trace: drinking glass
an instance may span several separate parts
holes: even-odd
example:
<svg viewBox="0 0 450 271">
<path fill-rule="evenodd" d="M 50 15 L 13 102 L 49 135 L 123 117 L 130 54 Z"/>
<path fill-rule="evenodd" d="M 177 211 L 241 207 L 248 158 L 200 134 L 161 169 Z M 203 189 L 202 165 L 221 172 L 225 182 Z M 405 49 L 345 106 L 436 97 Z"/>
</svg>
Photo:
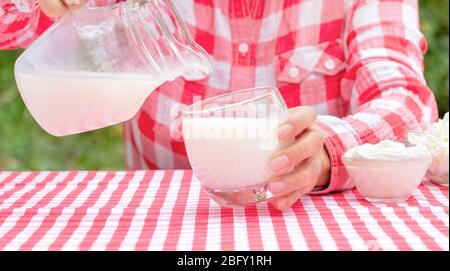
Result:
<svg viewBox="0 0 450 271">
<path fill-rule="evenodd" d="M 189 159 L 195 174 L 212 199 L 221 205 L 231 207 L 263 202 L 273 197 L 267 185 L 274 175 L 268 166 L 269 159 L 277 152 L 292 143 L 292 141 L 278 141 L 278 127 L 287 114 L 287 107 L 277 88 L 273 87 L 261 87 L 229 93 L 197 102 L 183 110 L 183 134 Z"/>
</svg>

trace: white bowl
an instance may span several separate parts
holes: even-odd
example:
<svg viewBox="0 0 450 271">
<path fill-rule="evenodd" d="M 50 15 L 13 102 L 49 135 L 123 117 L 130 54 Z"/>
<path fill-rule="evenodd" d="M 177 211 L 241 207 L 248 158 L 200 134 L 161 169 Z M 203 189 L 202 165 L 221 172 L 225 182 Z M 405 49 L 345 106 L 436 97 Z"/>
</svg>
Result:
<svg viewBox="0 0 450 271">
<path fill-rule="evenodd" d="M 432 181 L 439 184 L 444 186 L 448 186 L 449 184 L 449 156 L 448 151 L 447 153 L 443 153 L 440 155 L 436 155 L 433 159 L 431 165 L 428 170 L 427 177 Z"/>
<path fill-rule="evenodd" d="M 349 158 L 343 157 L 343 161 L 348 173 L 353 180 L 359 192 L 370 202 L 402 202 L 408 200 L 421 183 L 431 162 L 431 158 L 427 157 L 422 159 L 415 159 L 396 161 L 372 160 Z"/>
<path fill-rule="evenodd" d="M 443 149 L 436 153 L 436 149 L 434 152 L 433 158 L 426 175 L 430 180 L 441 185 L 445 186 L 449 186 L 449 154 L 448 149 Z M 424 138 L 428 130 L 413 129 L 409 129 L 407 133 L 407 137 L 406 144 L 408 146 L 414 146 Z"/>
</svg>

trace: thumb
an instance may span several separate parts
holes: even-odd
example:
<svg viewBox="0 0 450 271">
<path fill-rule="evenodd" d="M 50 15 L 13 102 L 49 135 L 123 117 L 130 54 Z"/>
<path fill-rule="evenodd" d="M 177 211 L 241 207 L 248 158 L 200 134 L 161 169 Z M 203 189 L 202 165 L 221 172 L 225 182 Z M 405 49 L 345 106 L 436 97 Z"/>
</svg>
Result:
<svg viewBox="0 0 450 271">
<path fill-rule="evenodd" d="M 87 1 L 88 0 L 37 0 L 42 10 L 47 16 L 52 17 L 59 17 L 65 14 L 70 9 L 74 9 L 79 8 L 85 5 Z"/>
<path fill-rule="evenodd" d="M 75 9 L 83 7 L 86 4 L 87 0 L 63 0 L 63 1 L 68 8 L 71 9 Z"/>
</svg>

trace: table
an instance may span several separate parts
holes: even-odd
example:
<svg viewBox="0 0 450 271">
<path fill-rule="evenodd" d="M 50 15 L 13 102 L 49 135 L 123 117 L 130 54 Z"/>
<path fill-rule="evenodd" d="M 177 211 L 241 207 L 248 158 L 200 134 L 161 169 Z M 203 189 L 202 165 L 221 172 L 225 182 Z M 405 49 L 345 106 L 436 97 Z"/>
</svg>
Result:
<svg viewBox="0 0 450 271">
<path fill-rule="evenodd" d="M 304 196 L 290 209 L 283 213 L 279 212 L 269 203 L 235 209 L 222 208 L 210 200 L 191 171 L 169 171 L 99 172 L 90 171 L 74 172 L 0 172 L 0 250 L 307 250 L 449 250 L 449 202 L 448 189 L 425 181 L 408 202 L 399 204 L 373 204 L 365 201 L 356 190 L 322 196 Z"/>
</svg>

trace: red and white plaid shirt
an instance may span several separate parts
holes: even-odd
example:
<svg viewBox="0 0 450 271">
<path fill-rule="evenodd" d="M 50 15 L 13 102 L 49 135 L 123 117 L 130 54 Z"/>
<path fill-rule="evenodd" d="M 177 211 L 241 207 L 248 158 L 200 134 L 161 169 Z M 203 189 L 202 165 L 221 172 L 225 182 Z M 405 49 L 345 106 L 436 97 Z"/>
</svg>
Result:
<svg viewBox="0 0 450 271">
<path fill-rule="evenodd" d="M 274 85 L 278 87 L 289 107 L 304 105 L 313 106 L 320 116 L 317 124 L 327 133 L 326 146 L 332 162 L 331 184 L 320 193 L 349 189 L 353 186 L 341 162 L 341 156 L 347 149 L 366 142 L 375 143 L 384 139 L 402 139 L 407 127 L 422 127 L 437 119 L 436 103 L 432 92 L 427 88 L 423 73 L 423 54 L 426 49 L 426 42 L 419 29 L 418 0 L 173 0 L 187 24 L 194 38 L 213 58 L 213 74 L 208 78 L 198 81 L 186 81 L 181 78 L 163 85 L 150 96 L 140 112 L 124 125 L 127 168 L 132 169 L 153 169 L 190 168 L 183 140 L 171 138 L 170 127 L 180 120 L 172 111 L 173 106 L 191 105 L 194 96 L 210 97 L 234 90 L 258 86 Z M 0 48 L 26 47 L 51 23 L 33 0 L 0 0 Z M 111 4 L 114 0 L 97 0 L 95 4 Z"/>
</svg>

